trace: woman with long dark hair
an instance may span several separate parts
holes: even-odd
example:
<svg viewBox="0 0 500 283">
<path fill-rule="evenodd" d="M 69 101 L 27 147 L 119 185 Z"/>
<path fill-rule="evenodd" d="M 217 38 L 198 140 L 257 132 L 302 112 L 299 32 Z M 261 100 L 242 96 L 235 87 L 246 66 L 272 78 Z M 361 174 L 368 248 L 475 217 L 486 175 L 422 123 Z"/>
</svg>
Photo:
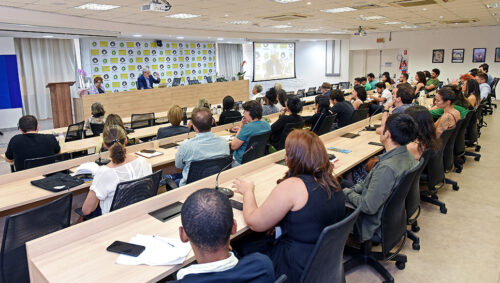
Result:
<svg viewBox="0 0 500 283">
<path fill-rule="evenodd" d="M 480 103 L 481 99 L 480 96 L 480 92 L 479 83 L 474 79 L 468 79 L 462 86 L 462 90 L 464 94 L 464 95 L 472 107 L 477 108 L 477 107 Z"/>
<path fill-rule="evenodd" d="M 264 202 L 258 207 L 254 192 L 254 183 L 237 178 L 233 183 L 236 192 L 243 195 L 243 214 L 245 222 L 253 231 L 260 232 L 268 231 L 276 226 L 280 226 L 282 232 L 280 237 L 274 242 L 274 237 L 268 239 L 272 244 L 270 250 L 260 251 L 270 255 L 275 267 L 276 274 L 286 274 L 289 282 L 299 282 L 301 275 L 319 236 L 324 228 L 342 220 L 345 212 L 345 198 L 338 182 L 333 174 L 333 165 L 329 160 L 325 146 L 316 134 L 307 130 L 293 130 L 287 138 L 285 145 L 285 159 L 288 169 L 283 178 L 277 181 L 278 185 L 272 190 Z"/>
<path fill-rule="evenodd" d="M 426 149 L 433 149 L 437 147 L 438 143 L 438 139 L 436 135 L 436 130 L 434 125 L 434 121 L 431 115 L 426 107 L 422 106 L 412 106 L 407 108 L 404 113 L 410 115 L 415 121 L 418 127 L 417 137 L 415 141 L 411 142 L 407 145 L 408 150 L 412 153 L 416 160 L 419 160 L 421 156 Z"/>
<path fill-rule="evenodd" d="M 415 95 L 417 96 L 421 90 L 425 90 L 426 81 L 426 77 L 424 73 L 424 72 L 419 71 L 418 73 L 417 71 L 415 78 L 417 82 L 415 86 Z"/>
<path fill-rule="evenodd" d="M 352 95 L 351 102 L 353 106 L 354 110 L 356 110 L 364 103 L 367 98 L 367 94 L 365 88 L 362 86 L 355 86 L 352 92 Z"/>
</svg>

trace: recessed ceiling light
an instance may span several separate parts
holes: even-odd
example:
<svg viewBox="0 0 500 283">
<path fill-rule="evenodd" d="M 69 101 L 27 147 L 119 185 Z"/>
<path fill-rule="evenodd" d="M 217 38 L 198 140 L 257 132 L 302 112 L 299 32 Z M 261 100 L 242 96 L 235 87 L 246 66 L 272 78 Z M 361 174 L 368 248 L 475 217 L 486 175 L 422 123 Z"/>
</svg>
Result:
<svg viewBox="0 0 500 283">
<path fill-rule="evenodd" d="M 335 13 L 348 12 L 357 10 L 357 9 L 349 7 L 340 7 L 342 8 L 337 8 L 329 9 L 319 10 L 322 12 L 331 13 Z"/>
<path fill-rule="evenodd" d="M 311 5 L 311 2 L 308 2 L 305 4 L 310 5 Z"/>
<path fill-rule="evenodd" d="M 139 34 L 134 34 L 136 35 L 132 35 L 132 36 L 138 38 L 143 36 Z"/>
<path fill-rule="evenodd" d="M 427 8 L 422 8 L 422 11 L 427 11 Z"/>
<path fill-rule="evenodd" d="M 313 32 L 321 30 L 320 28 L 310 28 L 308 29 L 304 29 L 304 31 L 309 32 Z"/>
<path fill-rule="evenodd" d="M 182 36 L 177 36 L 176 39 L 184 39 L 184 37 Z"/>
<path fill-rule="evenodd" d="M 218 41 L 223 41 L 225 39 L 223 38 L 217 38 Z"/>
<path fill-rule="evenodd" d="M 345 34 L 348 32 L 344 31 L 332 31 L 327 33 L 334 34 Z"/>
<path fill-rule="evenodd" d="M 489 8 L 498 8 L 500 7 L 500 3 L 493 3 L 491 4 L 487 4 L 486 7 Z"/>
<path fill-rule="evenodd" d="M 100 4 L 92 3 L 88 3 L 74 8 L 80 9 L 95 10 L 102 11 L 109 10 L 117 8 L 121 7 L 120 6 L 114 5 Z"/>
<path fill-rule="evenodd" d="M 251 22 L 246 20 L 239 20 L 241 21 L 236 21 L 228 22 L 229 24 L 242 25 L 251 24 Z"/>
<path fill-rule="evenodd" d="M 444 16 L 439 16 L 440 19 L 444 18 L 442 17 Z"/>
<path fill-rule="evenodd" d="M 371 16 L 365 16 L 361 15 L 359 18 L 359 19 L 364 20 L 374 20 L 383 19 L 386 17 L 382 16 L 377 16 L 379 15 Z"/>
<path fill-rule="evenodd" d="M 393 21 L 391 22 L 387 21 L 384 23 L 382 24 L 390 25 L 403 24 L 403 22 L 397 21 Z"/>
<path fill-rule="evenodd" d="M 418 28 L 418 26 L 414 25 L 403 25 L 405 26 L 401 26 L 401 28 L 406 29 L 411 29 Z"/>
<path fill-rule="evenodd" d="M 224 17 L 228 17 L 230 15 L 226 14 L 225 13 Z"/>
<path fill-rule="evenodd" d="M 278 3 L 285 4 L 296 2 L 303 1 L 301 0 L 273 0 Z"/>
<path fill-rule="evenodd" d="M 43 38 L 52 38 L 55 36 L 51 35 L 44 35 Z"/>
<path fill-rule="evenodd" d="M 187 19 L 199 17 L 200 15 L 184 13 L 180 13 L 176 14 L 174 14 L 167 16 L 164 17 L 168 18 L 183 19 Z"/>
<path fill-rule="evenodd" d="M 271 26 L 272 28 L 276 28 L 281 29 L 293 27 L 290 25 L 274 25 L 276 26 Z"/>
</svg>

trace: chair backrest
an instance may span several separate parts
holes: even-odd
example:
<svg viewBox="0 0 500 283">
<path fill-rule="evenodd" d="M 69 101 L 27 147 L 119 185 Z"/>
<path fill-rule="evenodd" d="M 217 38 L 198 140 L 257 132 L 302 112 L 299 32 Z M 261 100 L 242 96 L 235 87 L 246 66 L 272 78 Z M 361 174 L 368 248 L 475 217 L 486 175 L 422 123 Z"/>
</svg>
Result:
<svg viewBox="0 0 500 283">
<path fill-rule="evenodd" d="M 94 123 L 90 123 L 90 128 L 92 132 L 92 136 L 94 137 L 99 136 L 102 132 L 103 134 L 104 124 L 99 123 L 99 124 Z"/>
<path fill-rule="evenodd" d="M 494 78 L 493 85 L 492 83 L 491 89 L 491 93 L 492 97 L 495 97 L 496 99 L 496 87 L 500 79 L 500 78 Z"/>
<path fill-rule="evenodd" d="M 291 95 L 295 95 L 295 92 L 293 91 L 287 91 L 286 94 L 287 96 Z"/>
<path fill-rule="evenodd" d="M 454 157 L 460 156 L 464 154 L 465 152 L 465 134 L 468 127 L 471 119 L 474 114 L 474 110 L 469 110 L 469 111 L 463 120 L 463 122 L 460 127 L 457 131 L 457 135 L 456 135 L 454 147 L 453 152 Z"/>
<path fill-rule="evenodd" d="M 413 180 L 412 184 L 405 201 L 406 212 L 408 219 L 417 211 L 420 204 L 420 177 L 427 164 L 429 160 L 429 156 L 432 150 L 426 149 L 422 154 L 420 158 L 423 162 L 422 166 L 420 167 Z"/>
<path fill-rule="evenodd" d="M 25 243 L 59 230 L 69 227 L 71 218 L 72 194 L 68 193 L 62 197 L 42 206 L 31 209 L 17 214 L 11 215 L 6 218 L 3 232 L 2 247 L 0 254 L 0 267 L 2 282 L 30 282 Z"/>
<path fill-rule="evenodd" d="M 188 184 L 218 173 L 226 166 L 232 162 L 232 158 L 229 156 L 220 157 L 211 159 L 200 160 L 191 162 L 189 169 L 188 178 L 187 176 L 186 184 Z"/>
<path fill-rule="evenodd" d="M 119 183 L 116 188 L 116 190 L 111 205 L 110 212 L 127 206 L 146 199 L 154 196 L 157 194 L 162 172 L 163 171 L 159 170 L 150 175 L 137 179 Z"/>
<path fill-rule="evenodd" d="M 238 116 L 228 116 L 224 117 L 224 121 L 222 122 L 225 122 L 219 125 L 221 125 L 237 122 L 242 120 L 242 116 L 240 115 Z"/>
<path fill-rule="evenodd" d="M 436 149 L 432 150 L 429 154 L 429 159 L 426 167 L 424 170 L 426 178 L 427 185 L 431 188 L 435 187 L 435 186 L 443 181 L 445 177 L 444 172 L 444 166 L 443 161 L 444 149 L 453 132 L 456 128 L 452 128 L 446 130 L 441 133 L 439 140 L 439 145 Z"/>
<path fill-rule="evenodd" d="M 344 247 L 348 237 L 360 213 L 360 209 L 359 206 L 356 210 L 339 222 L 324 228 L 318 239 L 301 276 L 300 282 L 318 282 L 341 283 L 345 282 L 345 279 L 343 263 L 343 257 Z"/>
<path fill-rule="evenodd" d="M 268 141 L 270 137 L 271 132 L 269 131 L 263 133 L 251 136 L 248 143 L 247 149 L 249 148 L 248 146 L 254 146 L 254 149 L 251 150 L 246 153 L 242 156 L 242 164 L 252 161 L 265 155 L 265 152 Z"/>
<path fill-rule="evenodd" d="M 368 110 L 367 108 L 365 109 L 358 109 L 353 111 L 349 124 L 355 123 L 364 119 L 366 119 L 366 118 L 368 114 Z"/>
<path fill-rule="evenodd" d="M 132 129 L 136 129 L 154 126 L 155 122 L 155 114 L 153 113 L 145 113 L 141 114 L 132 114 L 131 117 L 131 127 Z"/>
<path fill-rule="evenodd" d="M 383 206 L 381 226 L 381 233 L 382 253 L 385 259 L 389 255 L 390 251 L 399 243 L 402 237 L 406 234 L 407 218 L 405 204 L 405 200 L 413 184 L 413 181 L 417 174 L 423 166 L 424 161 L 422 158 L 418 164 L 403 175 L 387 200 Z"/>
<path fill-rule="evenodd" d="M 305 89 L 301 89 L 297 90 L 297 97 L 301 98 L 305 96 Z"/>
<path fill-rule="evenodd" d="M 478 108 L 473 111 L 469 111 L 473 113 L 472 114 L 469 122 L 467 126 L 466 134 L 467 146 L 470 146 L 475 143 L 478 139 L 478 118 L 479 112 L 484 108 L 484 104 L 483 106 L 479 105 Z"/>
<path fill-rule="evenodd" d="M 188 84 L 190 85 L 199 84 L 199 81 L 197 80 L 188 80 Z"/>
<path fill-rule="evenodd" d="M 174 78 L 172 84 L 172 86 L 179 86 L 181 81 L 181 78 Z"/>
<path fill-rule="evenodd" d="M 306 94 L 307 96 L 311 96 L 316 94 L 316 88 L 314 87 L 309 87 L 309 88 Z"/>
<path fill-rule="evenodd" d="M 317 91 L 316 89 L 316 94 L 321 94 L 321 86 L 318 86 Z"/>
<path fill-rule="evenodd" d="M 339 89 L 339 83 L 334 83 L 336 84 L 331 84 L 331 88 L 332 90 Z"/>
<path fill-rule="evenodd" d="M 350 82 L 340 82 L 339 85 L 339 89 L 349 89 L 350 85 Z"/>
<path fill-rule="evenodd" d="M 336 119 L 336 113 L 335 113 L 332 115 L 324 116 L 318 125 L 313 129 L 310 130 L 314 131 L 317 135 L 322 135 L 327 133 L 330 132 Z"/>
<path fill-rule="evenodd" d="M 69 142 L 83 139 L 84 125 L 84 121 L 81 122 L 69 125 L 67 131 L 65 139 L 65 142 Z"/>
<path fill-rule="evenodd" d="M 205 78 L 207 82 L 208 83 L 212 83 L 213 81 L 212 82 L 212 77 L 210 76 L 205 76 Z"/>
<path fill-rule="evenodd" d="M 461 118 L 463 119 L 458 120 L 450 137 L 446 145 L 445 146 L 443 156 L 443 163 L 445 171 L 446 172 L 450 171 L 453 169 L 454 163 L 454 147 L 456 138 L 459 131 L 464 123 L 465 118 Z"/>
<path fill-rule="evenodd" d="M 441 89 L 442 88 L 444 83 L 442 82 L 444 81 L 440 81 L 439 84 L 438 88 Z"/>
<path fill-rule="evenodd" d="M 299 121 L 301 122 L 293 123 L 287 123 L 284 127 L 282 133 L 277 150 L 279 150 L 284 149 L 285 145 L 285 142 L 288 135 L 293 129 L 302 129 L 304 125 L 304 121 Z"/>
<path fill-rule="evenodd" d="M 49 156 L 36 158 L 26 159 L 25 158 L 24 164 L 24 168 L 27 169 L 46 165 L 69 159 L 69 154 L 65 153 L 63 154 L 57 154 Z"/>
</svg>

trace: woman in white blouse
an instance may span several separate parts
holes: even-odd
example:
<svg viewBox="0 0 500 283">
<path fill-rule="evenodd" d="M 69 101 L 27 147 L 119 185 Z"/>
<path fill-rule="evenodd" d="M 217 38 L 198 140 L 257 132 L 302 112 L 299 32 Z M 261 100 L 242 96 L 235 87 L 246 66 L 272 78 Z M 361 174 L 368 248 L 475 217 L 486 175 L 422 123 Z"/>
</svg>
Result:
<svg viewBox="0 0 500 283">
<path fill-rule="evenodd" d="M 127 181 L 134 180 L 152 174 L 152 166 L 144 158 L 131 154 L 127 154 L 125 146 L 127 139 L 124 129 L 118 126 L 111 126 L 105 128 L 103 133 L 104 147 L 110 151 L 111 162 L 104 166 L 101 166 L 96 173 L 88 194 L 82 208 L 83 215 L 88 215 L 92 213 L 94 217 L 100 214 L 93 213 L 100 203 L 101 214 L 107 214 L 110 210 L 117 184 Z"/>
</svg>

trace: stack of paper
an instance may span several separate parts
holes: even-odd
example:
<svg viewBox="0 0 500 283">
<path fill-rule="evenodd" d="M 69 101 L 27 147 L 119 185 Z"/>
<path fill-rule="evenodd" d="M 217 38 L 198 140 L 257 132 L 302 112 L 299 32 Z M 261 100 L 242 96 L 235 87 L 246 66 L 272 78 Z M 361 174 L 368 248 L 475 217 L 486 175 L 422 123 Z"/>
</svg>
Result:
<svg viewBox="0 0 500 283">
<path fill-rule="evenodd" d="M 153 235 L 144 235 L 138 234 L 130 240 L 130 243 L 145 246 L 145 250 L 137 257 L 134 257 L 125 255 L 121 255 L 117 258 L 116 263 L 126 265 L 138 265 L 143 264 L 152 266 L 165 265 L 174 265 L 183 263 L 185 259 L 191 250 L 191 247 L 189 243 L 184 243 L 178 239 L 160 237 Z"/>
<path fill-rule="evenodd" d="M 141 156 L 147 158 L 155 157 L 163 154 L 163 152 L 156 151 L 153 153 L 148 153 L 140 151 L 136 152 L 136 154 Z"/>
</svg>

